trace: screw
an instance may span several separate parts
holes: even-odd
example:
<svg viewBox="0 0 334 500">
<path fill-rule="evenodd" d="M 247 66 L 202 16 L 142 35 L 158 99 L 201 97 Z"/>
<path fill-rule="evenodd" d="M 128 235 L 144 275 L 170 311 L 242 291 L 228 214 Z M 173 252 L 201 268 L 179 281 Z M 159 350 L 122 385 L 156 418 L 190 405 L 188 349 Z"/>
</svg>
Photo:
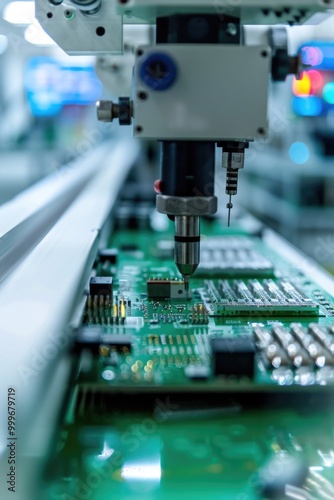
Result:
<svg viewBox="0 0 334 500">
<path fill-rule="evenodd" d="M 69 20 L 73 18 L 75 14 L 73 10 L 67 10 L 65 11 L 64 12 L 64 16 L 67 18 L 65 19 L 69 19 Z"/>
</svg>

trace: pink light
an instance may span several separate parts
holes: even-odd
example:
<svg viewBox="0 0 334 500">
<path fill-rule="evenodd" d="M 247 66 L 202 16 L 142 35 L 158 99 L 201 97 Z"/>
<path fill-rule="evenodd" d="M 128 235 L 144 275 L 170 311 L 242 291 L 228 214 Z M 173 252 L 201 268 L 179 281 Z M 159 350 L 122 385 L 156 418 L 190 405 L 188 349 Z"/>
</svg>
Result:
<svg viewBox="0 0 334 500">
<path fill-rule="evenodd" d="M 323 84 L 323 78 L 320 72 L 316 70 L 309 70 L 311 71 L 307 71 L 307 76 L 309 77 L 310 81 L 310 87 L 311 93 L 316 93 L 316 91 L 322 88 Z"/>
</svg>

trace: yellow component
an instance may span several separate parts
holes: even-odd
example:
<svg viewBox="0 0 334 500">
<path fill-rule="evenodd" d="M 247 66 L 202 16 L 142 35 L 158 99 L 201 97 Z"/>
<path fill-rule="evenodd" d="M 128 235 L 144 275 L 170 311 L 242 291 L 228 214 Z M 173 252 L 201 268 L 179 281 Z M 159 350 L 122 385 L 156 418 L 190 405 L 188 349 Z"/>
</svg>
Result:
<svg viewBox="0 0 334 500">
<path fill-rule="evenodd" d="M 310 94 L 311 88 L 311 82 L 310 78 L 307 73 L 307 72 L 304 71 L 301 77 L 298 81 L 294 76 L 293 83 L 293 93 L 297 96 L 301 96 L 301 95 L 305 96 Z"/>
<path fill-rule="evenodd" d="M 118 317 L 118 308 L 117 304 L 114 304 L 113 309 L 113 317 L 116 318 Z"/>
<path fill-rule="evenodd" d="M 126 308 L 125 304 L 124 299 L 122 299 L 120 309 L 121 317 L 122 319 L 126 318 Z"/>
<path fill-rule="evenodd" d="M 134 372 L 134 373 L 138 372 L 138 368 L 139 369 L 137 365 L 138 364 L 133 364 L 131 367 L 132 372 Z"/>
<path fill-rule="evenodd" d="M 109 354 L 109 350 L 108 346 L 103 346 L 105 345 L 101 346 L 100 347 L 99 349 L 100 355 L 104 356 L 108 356 Z"/>
<path fill-rule="evenodd" d="M 153 360 L 149 360 L 147 363 L 147 366 L 151 369 L 152 368 L 154 363 L 153 364 Z"/>
</svg>

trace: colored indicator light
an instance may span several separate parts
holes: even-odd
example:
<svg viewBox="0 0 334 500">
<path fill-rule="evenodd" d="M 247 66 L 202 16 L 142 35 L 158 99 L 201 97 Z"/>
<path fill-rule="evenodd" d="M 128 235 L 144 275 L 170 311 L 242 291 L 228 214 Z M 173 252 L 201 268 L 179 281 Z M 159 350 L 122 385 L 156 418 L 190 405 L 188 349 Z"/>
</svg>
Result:
<svg viewBox="0 0 334 500">
<path fill-rule="evenodd" d="M 323 110 L 322 101 L 320 97 L 314 96 L 308 96 L 302 97 L 294 97 L 292 101 L 292 106 L 294 113 L 300 116 L 320 116 Z"/>
<path fill-rule="evenodd" d="M 330 82 L 326 84 L 323 89 L 323 96 L 326 102 L 330 104 L 334 104 L 334 82 Z"/>
<path fill-rule="evenodd" d="M 292 85 L 293 92 L 296 96 L 300 96 L 302 95 L 306 96 L 310 94 L 311 88 L 311 81 L 307 73 L 308 72 L 303 72 L 302 75 L 301 79 L 297 80 L 294 76 L 293 83 L 293 87 Z"/>
<path fill-rule="evenodd" d="M 312 46 L 304 46 L 302 49 L 302 59 L 303 63 L 309 65 L 314 66 L 318 66 L 322 63 L 323 59 L 323 54 L 322 50 L 318 47 Z"/>
<path fill-rule="evenodd" d="M 301 142 L 295 142 L 293 143 L 292 143 L 289 149 L 289 155 L 292 162 L 296 164 L 300 164 L 300 165 L 305 163 L 309 160 L 310 154 L 309 148 L 308 147 L 305 143 Z"/>
<path fill-rule="evenodd" d="M 315 93 L 322 87 L 323 83 L 323 78 L 320 72 L 316 70 L 311 70 L 307 72 L 307 75 L 310 80 L 310 89 L 311 93 Z"/>
</svg>

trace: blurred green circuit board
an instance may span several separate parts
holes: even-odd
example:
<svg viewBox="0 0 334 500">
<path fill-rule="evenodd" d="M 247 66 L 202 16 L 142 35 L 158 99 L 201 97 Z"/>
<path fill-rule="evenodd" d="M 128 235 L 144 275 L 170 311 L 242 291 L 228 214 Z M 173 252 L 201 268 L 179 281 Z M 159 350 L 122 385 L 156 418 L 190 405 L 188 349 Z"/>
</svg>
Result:
<svg viewBox="0 0 334 500">
<path fill-rule="evenodd" d="M 219 243 L 226 229 L 218 221 L 205 224 L 201 231 L 208 236 L 204 264 L 191 281 L 191 297 L 174 299 L 148 296 L 147 280 L 154 280 L 154 286 L 167 280 L 181 280 L 170 254 L 171 229 L 165 232 L 119 230 L 112 234 L 107 247 L 118 249 L 117 263 L 98 260 L 94 270 L 96 277 L 113 277 L 113 297 L 88 298 L 83 319 L 83 328 L 101 332 L 101 341 L 92 355 L 81 350 L 81 367 L 75 384 L 56 453 L 49 464 L 50 474 L 46 487 L 46 498 L 66 500 L 96 499 L 195 500 L 244 500 L 296 498 L 315 499 L 334 499 L 334 417 L 331 410 L 334 391 L 334 300 L 305 275 L 258 239 L 239 229 L 226 233 L 231 243 Z M 215 371 L 212 348 L 214 339 L 250 340 L 256 348 L 253 374 L 244 370 L 228 373 Z M 224 252 L 225 259 L 220 266 L 220 252 Z"/>
</svg>

